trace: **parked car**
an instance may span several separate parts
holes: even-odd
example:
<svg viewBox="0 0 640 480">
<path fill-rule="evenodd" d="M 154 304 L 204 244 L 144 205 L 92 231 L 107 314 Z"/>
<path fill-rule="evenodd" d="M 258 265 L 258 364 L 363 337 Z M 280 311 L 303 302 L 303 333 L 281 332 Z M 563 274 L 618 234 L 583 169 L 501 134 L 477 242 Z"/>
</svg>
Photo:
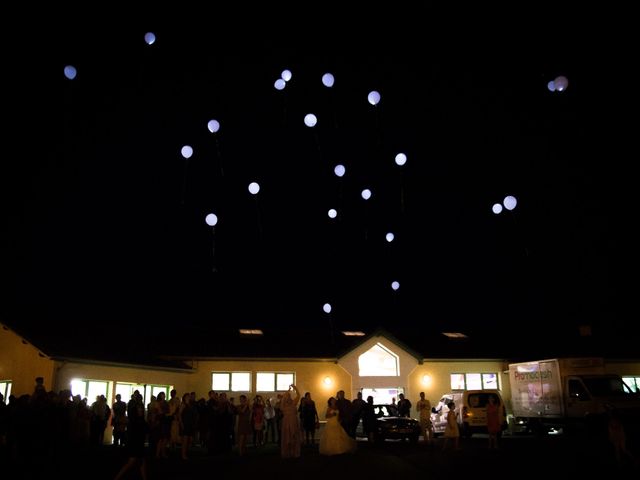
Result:
<svg viewBox="0 0 640 480">
<path fill-rule="evenodd" d="M 379 442 L 389 439 L 407 439 L 414 444 L 418 441 L 420 434 L 420 426 L 419 421 L 413 418 L 405 417 L 400 417 L 396 406 L 391 404 L 379 404 L 374 406 L 374 412 L 377 418 L 376 425 L 374 432 L 374 441 Z"/>
<path fill-rule="evenodd" d="M 431 419 L 433 426 L 433 430 L 435 437 L 443 434 L 446 426 L 448 411 L 449 413 L 448 403 L 452 401 L 455 403 L 455 409 L 458 414 L 458 422 L 462 427 L 462 421 L 460 413 L 462 404 L 463 392 L 457 392 L 453 393 L 448 393 L 443 395 L 436 406 L 432 407 Z"/>
<path fill-rule="evenodd" d="M 486 408 L 489 396 L 493 396 L 496 400 L 501 415 L 503 431 L 507 426 L 507 421 L 505 405 L 503 399 L 499 390 L 465 390 L 460 406 L 462 426 L 461 434 L 468 437 L 475 433 L 487 433 L 487 417 Z"/>
</svg>

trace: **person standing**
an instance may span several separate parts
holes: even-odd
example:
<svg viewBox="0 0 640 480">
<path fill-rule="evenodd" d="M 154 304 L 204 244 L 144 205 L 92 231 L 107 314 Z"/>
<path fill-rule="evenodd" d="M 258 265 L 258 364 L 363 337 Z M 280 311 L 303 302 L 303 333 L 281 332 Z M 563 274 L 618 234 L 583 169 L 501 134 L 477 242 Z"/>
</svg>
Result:
<svg viewBox="0 0 640 480">
<path fill-rule="evenodd" d="M 282 397 L 281 406 L 282 415 L 281 438 L 281 454 L 282 458 L 298 458 L 301 454 L 301 432 L 297 408 L 298 403 L 300 399 L 300 395 L 296 386 L 292 384 L 289 391 L 285 392 Z M 291 391 L 295 391 L 295 397 L 291 397 Z"/>
<path fill-rule="evenodd" d="M 416 406 L 419 416 L 420 425 L 423 438 L 425 444 L 430 445 L 432 444 L 433 434 L 433 425 L 431 419 L 432 408 L 429 400 L 425 396 L 425 392 L 420 392 L 420 400 L 418 401 Z"/>
<path fill-rule="evenodd" d="M 406 399 L 404 394 L 400 392 L 399 396 L 399 400 L 397 405 L 398 411 L 398 415 L 401 417 L 410 417 L 410 411 L 412 406 L 411 402 L 407 399 Z"/>
<path fill-rule="evenodd" d="M 501 406 L 497 403 L 494 395 L 489 395 L 486 409 L 487 427 L 489 439 L 489 449 L 498 449 L 498 436 L 501 430 L 502 425 Z"/>
<path fill-rule="evenodd" d="M 444 441 L 442 450 L 445 450 L 448 444 L 450 439 L 453 439 L 455 449 L 458 450 L 460 449 L 459 442 L 459 430 L 456 411 L 455 410 L 455 403 L 451 400 L 447 405 L 449 409 L 447 414 L 446 425 L 444 433 Z"/>
<path fill-rule="evenodd" d="M 124 444 L 127 425 L 127 404 L 121 400 L 121 395 L 117 393 L 116 400 L 112 406 L 112 410 L 113 444 L 116 446 L 123 446 Z"/>
</svg>

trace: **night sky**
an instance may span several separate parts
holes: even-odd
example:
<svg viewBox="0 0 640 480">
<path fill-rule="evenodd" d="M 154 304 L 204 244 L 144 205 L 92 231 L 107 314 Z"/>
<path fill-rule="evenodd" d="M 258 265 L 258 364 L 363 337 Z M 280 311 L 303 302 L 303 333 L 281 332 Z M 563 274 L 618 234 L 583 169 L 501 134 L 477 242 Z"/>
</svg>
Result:
<svg viewBox="0 0 640 480">
<path fill-rule="evenodd" d="M 10 153 L 4 160 L 2 182 L 8 235 L 4 237 L 7 294 L 2 321 L 22 330 L 101 341 L 118 325 L 133 333 L 169 336 L 196 328 L 294 326 L 326 328 L 325 302 L 332 304 L 331 318 L 337 329 L 372 329 L 379 325 L 468 332 L 493 329 L 507 336 L 533 328 L 543 332 L 590 323 L 595 331 L 634 325 L 638 307 L 629 308 L 622 277 L 628 257 L 624 211 L 629 191 L 621 188 L 631 176 L 628 162 L 612 154 L 607 132 L 614 99 L 603 80 L 618 66 L 599 37 L 547 31 L 507 41 L 470 41 L 455 49 L 444 37 L 391 32 L 324 44 L 296 37 L 256 35 L 243 47 L 241 30 L 229 39 L 218 29 L 142 21 L 106 28 L 77 23 L 24 31 L 12 40 L 23 48 L 10 54 L 11 85 L 7 91 Z M 517 197 L 517 208 L 495 215 L 491 209 L 508 195 Z M 561 74 L 570 81 L 564 92 L 550 92 L 546 84 Z M 293 74 L 283 91 L 273 88 L 285 68 Z M 372 89 L 381 93 L 381 102 L 373 107 L 366 99 Z M 336 78 L 333 88 L 323 86 L 321 76 L 329 72 Z M 77 68 L 77 78 L 68 80 L 63 71 L 68 64 Z M 214 231 L 204 221 L 211 211 L 219 217 Z M 319 118 L 313 129 L 302 122 L 308 112 Z M 193 146 L 194 154 L 188 161 L 180 155 L 183 145 Z M 211 118 L 221 122 L 217 134 L 206 129 Z M 261 191 L 254 198 L 246 187 L 259 181 Z M 333 174 L 337 163 L 347 167 L 342 179 Z M 404 167 L 393 162 L 400 152 L 408 156 Z M 157 35 L 152 46 L 144 42 L 145 32 Z M 370 187 L 372 198 L 365 202 L 359 192 Z M 337 219 L 327 217 L 330 207 L 339 210 Z M 387 231 L 396 234 L 393 243 L 385 241 Z"/>
</svg>

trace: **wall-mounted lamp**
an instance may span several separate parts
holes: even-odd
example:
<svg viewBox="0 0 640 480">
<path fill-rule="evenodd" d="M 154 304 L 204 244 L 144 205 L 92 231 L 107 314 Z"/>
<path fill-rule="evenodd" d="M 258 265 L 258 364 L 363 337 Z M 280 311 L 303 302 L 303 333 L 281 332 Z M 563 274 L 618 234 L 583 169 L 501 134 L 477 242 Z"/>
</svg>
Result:
<svg viewBox="0 0 640 480">
<path fill-rule="evenodd" d="M 324 386 L 330 386 L 332 384 L 332 380 L 331 377 L 327 376 L 323 379 Z"/>
<path fill-rule="evenodd" d="M 423 385 L 428 386 L 430 386 L 432 381 L 432 379 L 430 375 L 426 374 L 422 377 L 422 381 Z"/>
</svg>

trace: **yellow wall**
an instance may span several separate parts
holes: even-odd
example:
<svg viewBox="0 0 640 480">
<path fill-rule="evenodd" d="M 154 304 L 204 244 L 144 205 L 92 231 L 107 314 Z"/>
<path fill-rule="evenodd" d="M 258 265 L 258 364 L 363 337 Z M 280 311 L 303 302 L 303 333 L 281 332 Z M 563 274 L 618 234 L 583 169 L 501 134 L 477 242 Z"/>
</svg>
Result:
<svg viewBox="0 0 640 480">
<path fill-rule="evenodd" d="M 45 389 L 50 390 L 52 386 L 54 362 L 46 357 L 41 357 L 38 349 L 24 341 L 21 337 L 4 325 L 0 325 L 0 381 L 12 380 L 12 389 L 11 393 L 17 397 L 24 394 L 32 394 L 34 390 L 36 377 L 43 377 Z"/>
<path fill-rule="evenodd" d="M 640 376 L 640 361 L 607 361 L 605 364 L 605 369 L 606 373 L 613 374 L 617 374 L 621 376 Z"/>
</svg>

